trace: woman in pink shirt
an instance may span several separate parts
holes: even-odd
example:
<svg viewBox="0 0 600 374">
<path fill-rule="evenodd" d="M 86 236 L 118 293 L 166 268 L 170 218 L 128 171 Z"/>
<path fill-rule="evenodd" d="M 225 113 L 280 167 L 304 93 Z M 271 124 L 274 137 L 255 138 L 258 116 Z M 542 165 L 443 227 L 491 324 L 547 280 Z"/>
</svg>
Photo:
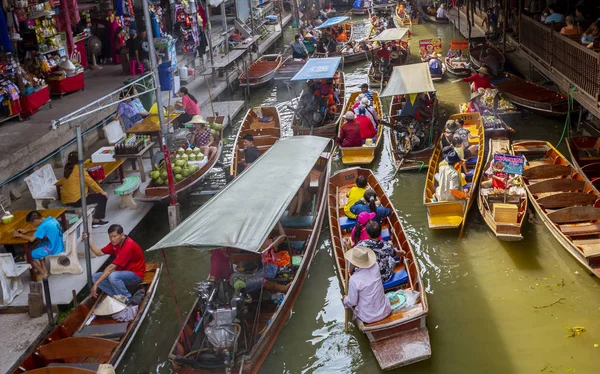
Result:
<svg viewBox="0 0 600 374">
<path fill-rule="evenodd" d="M 357 222 L 355 226 L 352 230 L 350 237 L 352 246 L 354 246 L 359 242 L 370 238 L 366 231 L 366 227 L 367 223 L 376 217 L 376 213 L 365 212 L 361 212 L 357 217 Z"/>
<path fill-rule="evenodd" d="M 179 116 L 178 120 L 180 125 L 181 126 L 186 123 L 190 122 L 193 116 L 201 114 L 197 103 L 197 99 L 190 93 L 186 87 L 181 87 L 178 92 L 178 96 L 182 98 L 181 103 L 177 103 L 185 112 Z"/>
</svg>

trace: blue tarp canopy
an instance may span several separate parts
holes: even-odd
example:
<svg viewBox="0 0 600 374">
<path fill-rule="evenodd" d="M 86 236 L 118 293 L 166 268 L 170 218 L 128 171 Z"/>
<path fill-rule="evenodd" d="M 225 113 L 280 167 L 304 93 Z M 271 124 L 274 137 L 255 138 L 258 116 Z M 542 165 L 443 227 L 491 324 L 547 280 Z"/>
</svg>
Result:
<svg viewBox="0 0 600 374">
<path fill-rule="evenodd" d="M 341 16 L 337 17 L 334 17 L 330 18 L 322 24 L 316 27 L 315 29 L 320 29 L 330 27 L 343 22 L 349 19 L 351 17 L 345 16 Z"/>
<path fill-rule="evenodd" d="M 330 57 L 328 58 L 313 58 L 308 60 L 302 68 L 291 80 L 294 81 L 300 80 L 321 79 L 333 78 L 341 61 L 341 57 Z"/>
</svg>

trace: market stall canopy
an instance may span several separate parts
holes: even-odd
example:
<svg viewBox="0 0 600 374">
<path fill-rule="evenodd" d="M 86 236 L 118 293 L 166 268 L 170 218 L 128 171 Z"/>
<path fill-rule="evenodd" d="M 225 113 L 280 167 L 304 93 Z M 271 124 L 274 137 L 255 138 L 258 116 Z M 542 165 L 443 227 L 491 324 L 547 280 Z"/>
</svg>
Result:
<svg viewBox="0 0 600 374">
<path fill-rule="evenodd" d="M 380 96 L 382 97 L 417 93 L 432 92 L 437 91 L 431 78 L 429 67 L 427 63 L 417 63 L 419 64 L 414 64 L 399 66 L 395 66 L 386 88 Z"/>
<path fill-rule="evenodd" d="M 351 17 L 345 16 L 341 16 L 337 17 L 334 17 L 330 18 L 322 24 L 316 27 L 315 29 L 321 29 L 333 26 L 343 22 L 349 19 Z"/>
<path fill-rule="evenodd" d="M 400 40 L 408 33 L 409 29 L 407 28 L 392 28 L 390 29 L 386 29 L 383 31 L 378 35 L 370 40 L 371 41 L 378 41 L 382 42 Z"/>
<path fill-rule="evenodd" d="M 291 80 L 294 81 L 301 80 L 318 79 L 322 79 L 333 78 L 340 63 L 342 57 L 331 57 L 327 58 L 319 58 L 309 59 L 302 68 Z"/>
<path fill-rule="evenodd" d="M 232 247 L 260 253 L 262 245 L 279 220 L 330 141 L 326 138 L 313 136 L 295 136 L 279 140 L 274 145 L 232 182 L 157 243 L 150 250 L 178 247 L 188 247 L 203 251 L 221 247 Z"/>
</svg>

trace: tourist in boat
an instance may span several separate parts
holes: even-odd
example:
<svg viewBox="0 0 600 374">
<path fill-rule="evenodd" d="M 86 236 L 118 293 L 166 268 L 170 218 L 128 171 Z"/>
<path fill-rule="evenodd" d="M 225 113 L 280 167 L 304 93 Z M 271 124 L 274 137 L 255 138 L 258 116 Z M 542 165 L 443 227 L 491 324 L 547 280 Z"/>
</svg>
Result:
<svg viewBox="0 0 600 374">
<path fill-rule="evenodd" d="M 351 275 L 348 284 L 348 294 L 344 297 L 343 301 L 345 308 L 353 308 L 355 318 L 365 323 L 371 323 L 379 321 L 387 317 L 391 312 L 390 300 L 386 297 L 381 279 L 381 275 L 379 267 L 377 263 L 376 255 L 371 249 L 363 247 L 354 247 L 346 252 L 344 256 L 351 264 L 349 271 L 354 270 L 354 274 Z"/>
<path fill-rule="evenodd" d="M 359 123 L 360 129 L 361 139 L 372 138 L 376 136 L 377 132 L 376 128 L 371 119 L 367 114 L 367 109 L 364 105 L 360 105 L 356 110 L 356 114 L 355 121 Z"/>
<path fill-rule="evenodd" d="M 457 154 L 459 155 L 462 160 L 465 160 L 465 146 L 461 137 L 455 136 L 457 137 L 452 138 L 452 147 Z M 462 171 L 466 174 L 468 173 L 467 166 L 466 168 L 466 163 L 462 162 Z"/>
<path fill-rule="evenodd" d="M 460 137 L 464 144 L 465 149 L 464 150 L 464 154 L 465 160 L 472 157 L 476 157 L 478 150 L 478 145 L 470 145 L 469 141 L 472 140 L 479 139 L 479 137 L 473 136 L 468 129 L 464 128 L 464 121 L 461 117 L 460 119 L 456 120 L 457 127 L 454 135 Z"/>
<path fill-rule="evenodd" d="M 308 58 L 308 52 L 304 43 L 300 41 L 300 35 L 296 35 L 295 38 L 294 42 L 290 43 L 289 45 L 292 51 L 292 55 L 294 59 L 304 59 Z"/>
<path fill-rule="evenodd" d="M 441 139 L 441 143 L 442 149 L 453 146 L 452 145 L 452 140 L 454 137 L 455 132 L 458 128 L 458 126 L 455 122 L 454 120 L 448 120 L 445 125 L 444 132 L 442 135 Z"/>
<path fill-rule="evenodd" d="M 402 250 L 398 251 L 392 246 L 391 242 L 383 240 L 381 236 L 382 229 L 380 224 L 374 221 L 368 221 L 365 230 L 368 236 L 369 237 L 358 242 L 357 246 L 369 248 L 376 254 L 377 262 L 380 269 L 381 279 L 383 283 L 391 279 L 394 274 L 394 269 L 396 265 L 396 257 L 402 257 L 407 253 Z"/>
<path fill-rule="evenodd" d="M 586 20 L 586 15 L 585 17 L 586 12 L 584 7 L 580 5 L 577 5 L 575 9 L 575 12 L 574 21 L 578 23 L 581 22 L 585 22 Z"/>
<path fill-rule="evenodd" d="M 361 114 L 367 116 L 376 130 L 379 123 L 379 117 L 377 112 L 371 104 L 371 101 L 367 97 L 363 97 L 358 107 L 353 112 L 357 115 Z"/>
<path fill-rule="evenodd" d="M 249 166 L 259 158 L 260 154 L 258 149 L 253 143 L 253 134 L 247 133 L 242 136 L 242 142 L 244 150 L 244 161 L 240 162 L 237 167 L 238 174 L 245 170 L 245 168 Z"/>
<path fill-rule="evenodd" d="M 448 18 L 448 14 L 445 8 L 445 4 L 440 4 L 439 8 L 437 9 L 436 16 L 438 18 Z"/>
<path fill-rule="evenodd" d="M 106 267 L 104 271 L 95 273 L 92 278 L 94 283 L 90 293 L 94 297 L 98 297 L 98 288 L 110 296 L 123 295 L 128 301 L 132 296 L 127 287 L 135 286 L 143 280 L 146 269 L 146 265 L 143 252 L 141 248 L 135 241 L 125 234 L 122 226 L 118 224 L 113 224 L 108 229 L 109 242 L 105 247 L 101 248 L 97 247 L 89 237 L 89 247 L 96 256 L 113 255 L 114 259 L 111 264 Z"/>
<path fill-rule="evenodd" d="M 499 61 L 491 48 L 487 48 L 486 51 L 486 55 L 483 57 L 481 57 L 481 61 L 484 67 L 486 67 L 491 74 L 493 76 L 497 76 L 499 74 L 500 70 L 500 61 Z"/>
<path fill-rule="evenodd" d="M 353 111 L 361 105 L 361 100 L 365 97 L 362 93 L 358 95 L 355 100 L 355 104 L 353 106 Z"/>
<path fill-rule="evenodd" d="M 581 27 L 575 24 L 575 20 L 573 16 L 569 15 L 565 19 L 566 26 L 562 27 L 561 31 L 560 29 L 560 34 L 565 35 L 578 35 L 582 33 Z"/>
<path fill-rule="evenodd" d="M 557 10 L 556 5 L 552 4 L 551 3 L 548 7 L 548 9 L 549 15 L 546 17 L 544 21 L 546 24 L 551 23 L 559 23 L 563 22 L 565 18 L 563 14 L 559 13 L 557 13 Z"/>
<path fill-rule="evenodd" d="M 365 192 L 366 192 L 367 180 L 364 176 L 358 176 L 356 180 L 356 186 L 353 186 L 347 193 L 347 202 L 344 208 L 344 212 L 347 217 L 351 219 L 356 219 L 357 215 L 351 212 L 350 208 L 359 200 L 363 197 Z"/>
<path fill-rule="evenodd" d="M 586 44 L 591 43 L 596 39 L 600 38 L 600 21 L 597 20 L 597 21 L 591 24 L 582 35 L 581 42 L 582 44 Z"/>
<path fill-rule="evenodd" d="M 357 245 L 360 242 L 369 238 L 369 235 L 366 230 L 366 227 L 369 222 L 376 217 L 376 214 L 371 212 L 361 212 L 357 217 L 357 221 L 356 225 L 352 229 L 350 237 L 350 248 Z"/>
<path fill-rule="evenodd" d="M 194 124 L 194 129 L 190 132 L 189 137 L 189 143 L 200 149 L 200 152 L 205 155 L 210 160 L 217 152 L 216 142 L 211 130 L 206 126 L 207 122 L 200 115 L 196 115 L 188 122 Z"/>
<path fill-rule="evenodd" d="M 363 96 L 364 97 L 365 97 L 371 102 L 373 102 L 374 95 L 373 94 L 369 89 L 369 85 L 367 83 L 363 83 L 361 86 L 361 92 Z"/>
<path fill-rule="evenodd" d="M 60 194 L 62 204 L 74 207 L 81 207 L 80 171 L 78 163 L 78 154 L 76 151 L 69 153 L 64 170 L 64 177 L 55 184 L 61 187 Z M 86 198 L 87 205 L 96 204 L 93 217 L 92 224 L 93 228 L 101 227 L 106 225 L 110 222 L 104 220 L 108 195 L 100 186 L 89 174 L 84 167 L 84 178 Z M 94 193 L 87 193 L 91 187 Z"/>
<path fill-rule="evenodd" d="M 354 53 L 354 49 L 352 45 L 352 43 L 346 43 L 344 47 L 341 51 L 341 53 L 345 55 L 352 54 Z"/>
<path fill-rule="evenodd" d="M 54 256 L 64 252 L 63 233 L 61 226 L 55 218 L 51 217 L 44 218 L 38 211 L 31 211 L 26 216 L 26 221 L 35 227 L 29 230 L 19 229 L 12 235 L 16 238 L 20 238 L 34 244 L 30 254 L 33 260 L 31 264 L 43 279 L 47 279 L 49 274 L 46 268 L 46 262 L 45 257 L 50 256 Z M 33 232 L 33 235 L 26 235 L 30 232 Z"/>
<path fill-rule="evenodd" d="M 346 121 L 342 127 L 338 138 L 338 142 L 341 147 L 362 147 L 363 143 L 360 133 L 360 127 L 359 123 L 355 121 L 355 114 L 349 110 L 344 116 Z"/>
<path fill-rule="evenodd" d="M 322 39 L 321 39 L 317 42 L 316 51 L 316 52 L 322 54 L 326 54 L 327 52 L 327 50 L 324 43 Z"/>
<path fill-rule="evenodd" d="M 197 99 L 190 93 L 186 87 L 181 87 L 176 95 L 181 98 L 181 102 L 176 102 L 176 108 L 181 108 L 185 111 L 177 118 L 180 126 L 191 121 L 192 117 L 201 114 Z"/>
<path fill-rule="evenodd" d="M 340 26 L 338 29 L 337 41 L 341 43 L 345 43 L 349 41 L 348 36 L 344 27 Z"/>
<path fill-rule="evenodd" d="M 465 82 L 473 83 L 473 92 L 477 92 L 480 89 L 493 88 L 489 75 L 489 71 L 486 67 L 482 67 L 477 71 L 479 72 L 461 80 Z"/>
<path fill-rule="evenodd" d="M 433 52 L 428 62 L 430 73 L 439 75 L 443 73 L 442 66 L 442 61 L 440 60 L 441 54 L 437 53 L 438 52 Z"/>
<path fill-rule="evenodd" d="M 434 195 L 436 201 L 454 201 L 459 199 L 456 195 L 455 197 L 456 192 L 462 193 L 462 183 L 460 174 L 456 167 L 459 162 L 461 162 L 460 156 L 453 149 L 446 154 L 444 162 L 440 163 L 439 170 L 437 178 L 439 183 Z M 455 194 L 451 193 L 455 190 Z"/>
<path fill-rule="evenodd" d="M 350 211 L 358 216 L 362 212 L 371 212 L 376 213 L 376 217 L 373 219 L 377 222 L 380 223 L 387 217 L 392 213 L 391 209 L 383 206 L 381 204 L 377 197 L 377 195 L 375 191 L 371 189 L 368 189 L 363 196 L 363 198 L 357 201 L 351 208 Z"/>
</svg>

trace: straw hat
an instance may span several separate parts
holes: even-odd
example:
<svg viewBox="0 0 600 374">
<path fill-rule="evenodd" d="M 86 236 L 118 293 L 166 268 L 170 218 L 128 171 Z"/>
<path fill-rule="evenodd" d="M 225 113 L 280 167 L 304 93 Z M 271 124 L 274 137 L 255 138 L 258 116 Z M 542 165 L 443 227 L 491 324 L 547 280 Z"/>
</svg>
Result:
<svg viewBox="0 0 600 374">
<path fill-rule="evenodd" d="M 477 71 L 480 73 L 487 75 L 489 75 L 489 72 L 487 68 L 486 67 L 482 67 Z"/>
<path fill-rule="evenodd" d="M 374 252 L 369 248 L 360 246 L 356 246 L 345 253 L 345 258 L 351 263 L 356 266 L 360 268 L 369 268 L 376 263 L 376 256 Z"/>
<path fill-rule="evenodd" d="M 304 39 L 310 40 L 314 38 L 314 36 L 310 33 L 306 33 L 308 34 L 304 35 Z"/>
<path fill-rule="evenodd" d="M 200 115 L 194 115 L 190 121 L 187 123 L 198 124 L 207 124 L 207 121 L 203 119 L 204 118 Z"/>
<path fill-rule="evenodd" d="M 126 305 L 123 303 L 110 296 L 108 296 L 95 308 L 94 313 L 97 316 L 106 316 L 114 314 L 119 312 L 125 309 Z"/>
<path fill-rule="evenodd" d="M 109 364 L 100 364 L 96 373 L 97 374 L 114 374 L 116 373 L 114 368 L 113 365 Z"/>
</svg>

